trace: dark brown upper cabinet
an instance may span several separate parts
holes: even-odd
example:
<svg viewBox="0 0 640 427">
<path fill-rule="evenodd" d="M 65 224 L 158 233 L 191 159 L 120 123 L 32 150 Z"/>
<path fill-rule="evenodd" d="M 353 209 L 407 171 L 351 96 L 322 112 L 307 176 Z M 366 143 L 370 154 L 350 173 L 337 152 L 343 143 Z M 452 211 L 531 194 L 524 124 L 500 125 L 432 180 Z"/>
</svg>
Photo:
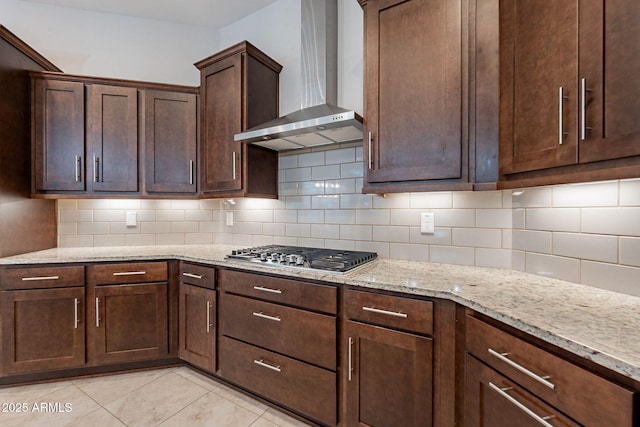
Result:
<svg viewBox="0 0 640 427">
<path fill-rule="evenodd" d="M 532 0 L 508 0 L 500 2 L 500 71 L 501 75 L 500 102 L 500 170 L 505 187 L 549 184 L 640 176 L 640 123 L 637 119 L 640 115 L 640 44 L 627 42 L 640 39 L 640 27 L 636 24 L 640 16 L 640 3 L 630 0 L 611 2 L 591 2 L 575 0 L 560 2 L 540 2 Z"/>
<path fill-rule="evenodd" d="M 148 193 L 182 193 L 195 195 L 197 188 L 197 94 L 170 91 L 146 90 L 144 94 L 144 136 L 145 158 L 145 188 Z"/>
<path fill-rule="evenodd" d="M 452 189 L 469 190 L 487 185 L 493 189 L 497 180 L 497 135 L 491 126 L 497 127 L 497 24 L 492 27 L 490 18 L 497 20 L 497 12 L 485 5 L 478 6 L 487 17 L 480 23 L 476 23 L 475 12 L 467 0 L 436 0 L 427 2 L 418 0 L 358 0 L 364 9 L 365 38 L 364 93 L 365 126 L 364 139 L 364 192 L 375 193 Z M 472 67 L 476 65 L 476 56 L 481 67 L 478 74 L 481 91 L 475 92 L 476 82 Z M 479 132 L 469 126 L 476 124 L 476 101 L 484 107 L 478 120 Z M 476 40 L 481 44 L 482 50 L 476 50 Z"/>
<path fill-rule="evenodd" d="M 141 82 L 46 73 L 31 73 L 33 101 L 32 108 L 33 184 L 32 193 L 37 197 L 102 197 L 106 194 L 121 197 L 170 197 L 185 194 L 196 195 L 197 139 L 197 88 Z"/>
<path fill-rule="evenodd" d="M 252 197 L 277 198 L 278 157 L 275 151 L 234 141 L 234 135 L 253 127 L 278 117 L 279 72 L 283 67 L 249 43 L 244 41 L 194 64 L 201 72 L 200 100 L 201 99 L 200 197 Z"/>
<path fill-rule="evenodd" d="M 88 157 L 90 163 L 91 189 L 96 192 L 135 192 L 139 191 L 138 182 L 138 103 L 137 88 L 101 85 L 87 85 L 87 107 Z"/>
</svg>

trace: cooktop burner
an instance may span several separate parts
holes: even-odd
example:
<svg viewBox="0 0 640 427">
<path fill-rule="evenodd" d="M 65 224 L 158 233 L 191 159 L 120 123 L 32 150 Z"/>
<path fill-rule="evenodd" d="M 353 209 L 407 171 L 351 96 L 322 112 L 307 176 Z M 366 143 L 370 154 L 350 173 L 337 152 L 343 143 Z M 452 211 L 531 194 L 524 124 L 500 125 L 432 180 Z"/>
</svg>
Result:
<svg viewBox="0 0 640 427">
<path fill-rule="evenodd" d="M 377 258 L 377 252 L 363 252 L 343 250 L 274 245 L 273 245 L 234 250 L 225 259 L 230 259 L 267 265 L 321 270 L 342 273 L 353 269 Z"/>
</svg>

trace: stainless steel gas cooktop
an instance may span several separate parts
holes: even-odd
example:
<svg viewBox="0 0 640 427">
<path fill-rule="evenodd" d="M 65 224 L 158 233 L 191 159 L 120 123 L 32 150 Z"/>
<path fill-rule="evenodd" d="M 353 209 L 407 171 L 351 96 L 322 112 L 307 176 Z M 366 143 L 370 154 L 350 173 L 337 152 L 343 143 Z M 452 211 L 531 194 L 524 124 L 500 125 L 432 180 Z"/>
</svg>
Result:
<svg viewBox="0 0 640 427">
<path fill-rule="evenodd" d="M 247 262 L 258 263 L 263 265 L 289 267 L 343 273 L 377 259 L 377 253 L 317 248 L 274 245 L 264 246 L 234 250 L 225 258 Z"/>
</svg>

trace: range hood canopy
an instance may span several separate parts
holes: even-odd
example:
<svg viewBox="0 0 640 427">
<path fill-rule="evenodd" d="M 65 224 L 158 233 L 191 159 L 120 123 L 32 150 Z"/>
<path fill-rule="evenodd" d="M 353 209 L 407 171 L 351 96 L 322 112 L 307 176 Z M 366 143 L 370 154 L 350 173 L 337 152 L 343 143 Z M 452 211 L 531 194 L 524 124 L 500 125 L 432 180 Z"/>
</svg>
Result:
<svg viewBox="0 0 640 427">
<path fill-rule="evenodd" d="M 362 117 L 354 111 L 336 107 L 337 93 L 337 0 L 301 0 L 302 74 L 301 109 L 235 135 L 234 140 L 261 146 L 280 151 L 344 142 L 362 139 Z"/>
</svg>

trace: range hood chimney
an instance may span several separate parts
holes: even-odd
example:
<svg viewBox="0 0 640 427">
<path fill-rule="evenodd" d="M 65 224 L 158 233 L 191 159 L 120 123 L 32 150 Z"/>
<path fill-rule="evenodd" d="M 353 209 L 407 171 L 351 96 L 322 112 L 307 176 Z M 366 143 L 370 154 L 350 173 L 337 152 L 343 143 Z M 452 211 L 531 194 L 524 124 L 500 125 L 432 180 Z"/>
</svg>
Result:
<svg viewBox="0 0 640 427">
<path fill-rule="evenodd" d="M 301 0 L 301 19 L 302 57 L 301 66 L 302 72 L 301 109 L 287 115 L 235 135 L 234 140 L 261 146 L 280 151 L 344 142 L 362 139 L 362 117 L 354 111 L 337 107 L 337 0 Z"/>
</svg>

